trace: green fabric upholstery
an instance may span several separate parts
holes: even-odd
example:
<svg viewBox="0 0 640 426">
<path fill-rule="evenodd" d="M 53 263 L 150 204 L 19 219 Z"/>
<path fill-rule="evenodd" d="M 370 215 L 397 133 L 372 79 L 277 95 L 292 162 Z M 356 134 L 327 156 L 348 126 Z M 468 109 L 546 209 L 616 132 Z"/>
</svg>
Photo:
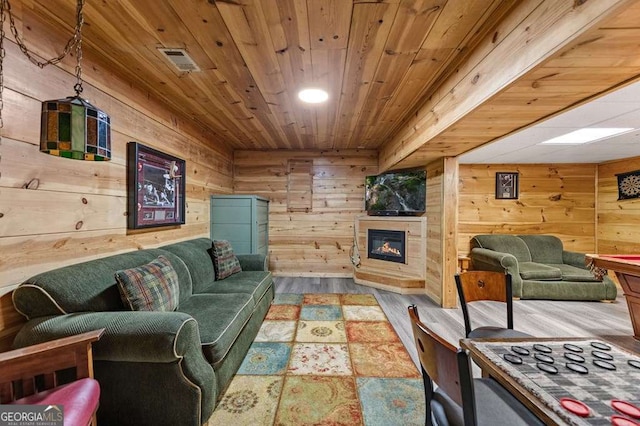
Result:
<svg viewBox="0 0 640 426">
<path fill-rule="evenodd" d="M 179 286 L 177 274 L 169 261 L 162 255 L 149 263 L 133 268 L 117 271 L 115 275 L 123 303 L 132 310 L 139 311 L 174 311 L 177 307 L 179 296 Z"/>
<path fill-rule="evenodd" d="M 188 322 L 194 322 L 193 318 L 186 314 L 178 312 L 119 311 L 119 312 L 79 313 L 38 318 L 28 322 L 19 332 L 14 341 L 14 347 L 22 347 L 98 329 L 105 328 L 105 332 L 99 341 L 93 344 L 93 358 L 114 361 L 167 363 L 179 360 L 179 352 L 174 352 L 174 347 L 181 336 L 182 327 Z M 190 344 L 201 345 L 200 338 Z"/>
<path fill-rule="evenodd" d="M 258 332 L 274 298 L 275 294 L 273 286 L 270 286 L 268 290 L 258 304 L 253 314 L 240 335 L 227 354 L 221 361 L 214 365 L 216 373 L 218 387 L 220 393 L 224 392 L 230 383 L 245 357 L 249 348 Z"/>
<path fill-rule="evenodd" d="M 520 274 L 521 278 L 525 280 L 558 280 L 562 279 L 562 273 L 560 269 L 556 267 L 554 267 L 540 263 L 532 262 L 519 262 Z"/>
<path fill-rule="evenodd" d="M 584 254 L 563 250 L 562 240 L 552 235 L 478 235 L 472 238 L 470 256 L 474 270 L 482 270 L 506 272 L 512 276 L 512 284 L 513 296 L 525 299 L 576 300 L 589 301 L 615 300 L 617 295 L 617 287 L 607 275 L 603 280 L 596 279 L 586 267 Z M 520 240 L 527 248 L 533 261 L 527 260 L 523 248 L 515 240 Z"/>
<path fill-rule="evenodd" d="M 532 260 L 531 254 L 527 246 L 522 239 L 512 235 L 494 234 L 488 235 L 477 235 L 472 238 L 472 246 L 511 254 L 520 262 L 531 262 Z"/>
<path fill-rule="evenodd" d="M 179 307 L 179 311 L 190 315 L 198 322 L 203 351 L 208 361 L 212 364 L 219 362 L 227 353 L 249 319 L 252 313 L 255 303 L 249 294 L 235 293 L 233 294 L 202 294 L 194 295 L 185 303 Z"/>
<path fill-rule="evenodd" d="M 559 264 L 563 263 L 563 242 L 558 238 L 551 235 L 519 235 L 518 237 L 524 241 L 531 253 L 531 262 Z"/>
<path fill-rule="evenodd" d="M 215 273 L 211 255 L 209 253 L 212 246 L 212 241 L 207 238 L 199 238 L 163 246 L 160 248 L 174 254 L 182 259 L 190 272 L 193 285 L 193 294 L 201 293 L 203 288 L 213 279 L 215 279 Z"/>
<path fill-rule="evenodd" d="M 235 254 L 238 259 L 242 270 L 245 271 L 268 271 L 268 266 L 266 260 L 266 256 L 262 254 Z"/>
<path fill-rule="evenodd" d="M 562 263 L 577 267 L 582 269 L 586 267 L 586 258 L 585 254 L 569 251 L 563 250 Z"/>
<path fill-rule="evenodd" d="M 41 316 L 57 315 L 67 313 L 92 311 L 96 312 L 122 310 L 126 308 L 120 297 L 114 274 L 116 271 L 136 267 L 152 261 L 160 255 L 165 255 L 176 271 L 180 285 L 180 302 L 191 296 L 192 289 L 191 275 L 183 261 L 171 253 L 156 249 L 136 251 L 72 265 L 39 274 L 25 281 L 13 293 L 14 305 L 18 311 L 29 319 Z"/>
<path fill-rule="evenodd" d="M 13 292 L 14 306 L 29 319 L 13 341 L 16 348 L 105 327 L 105 333 L 93 348 L 95 375 L 101 385 L 101 397 L 97 423 L 109 425 L 138 425 L 143 424 L 200 426 L 208 420 L 222 391 L 227 387 L 244 358 L 258 331 L 274 297 L 272 275 L 266 269 L 265 256 L 248 255 L 240 257 L 249 270 L 240 272 L 220 282 L 215 282 L 213 264 L 209 251 L 213 242 L 205 237 L 164 246 L 159 249 L 145 249 L 80 263 L 46 272 L 27 280 Z M 167 258 L 177 273 L 180 297 L 177 312 L 131 311 L 121 302 L 115 277 L 115 271 L 134 268 L 151 262 L 161 255 Z"/>
<path fill-rule="evenodd" d="M 563 281 L 577 281 L 602 282 L 597 278 L 588 270 L 583 268 L 579 268 L 571 265 L 565 264 L 550 264 L 548 265 L 557 268 L 561 271 Z"/>
<path fill-rule="evenodd" d="M 211 294 L 221 293 L 221 294 L 244 293 L 252 296 L 254 305 L 260 301 L 265 293 L 271 286 L 273 279 L 270 272 L 256 271 L 243 271 L 242 273 L 233 275 L 223 280 L 216 281 L 212 282 L 203 289 L 202 293 Z"/>
</svg>

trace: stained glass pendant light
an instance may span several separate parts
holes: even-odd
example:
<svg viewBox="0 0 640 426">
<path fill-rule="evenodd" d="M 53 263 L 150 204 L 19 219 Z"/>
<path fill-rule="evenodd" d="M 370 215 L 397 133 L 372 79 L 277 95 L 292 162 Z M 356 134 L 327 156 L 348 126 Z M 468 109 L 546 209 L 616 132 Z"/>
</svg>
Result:
<svg viewBox="0 0 640 426">
<path fill-rule="evenodd" d="M 42 107 L 40 151 L 46 153 L 62 157 L 83 160 L 106 161 L 110 160 L 111 154 L 110 119 L 108 115 L 78 95 L 64 99 L 43 101 Z"/>
<path fill-rule="evenodd" d="M 109 161 L 111 157 L 111 143 L 110 120 L 108 115 L 80 96 L 82 90 L 82 69 L 81 65 L 82 53 L 82 36 L 81 32 L 83 21 L 82 8 L 84 1 L 78 0 L 77 24 L 74 39 L 77 64 L 75 69 L 77 81 L 74 87 L 76 95 L 64 99 L 43 101 L 42 105 L 41 126 L 40 151 L 49 154 L 67 158 L 95 161 Z"/>
</svg>

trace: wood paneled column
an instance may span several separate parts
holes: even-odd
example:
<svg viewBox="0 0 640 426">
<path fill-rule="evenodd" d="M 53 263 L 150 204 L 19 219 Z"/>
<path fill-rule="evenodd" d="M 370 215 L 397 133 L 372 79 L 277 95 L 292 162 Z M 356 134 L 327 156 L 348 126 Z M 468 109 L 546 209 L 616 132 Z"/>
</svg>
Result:
<svg viewBox="0 0 640 426">
<path fill-rule="evenodd" d="M 458 189 L 458 163 L 457 158 L 447 157 L 435 161 L 427 166 L 427 219 L 428 229 L 426 253 L 426 274 L 425 291 L 428 296 L 443 307 L 448 308 L 455 308 L 457 304 L 457 296 L 455 288 L 454 278 L 457 268 L 457 247 Z"/>
</svg>

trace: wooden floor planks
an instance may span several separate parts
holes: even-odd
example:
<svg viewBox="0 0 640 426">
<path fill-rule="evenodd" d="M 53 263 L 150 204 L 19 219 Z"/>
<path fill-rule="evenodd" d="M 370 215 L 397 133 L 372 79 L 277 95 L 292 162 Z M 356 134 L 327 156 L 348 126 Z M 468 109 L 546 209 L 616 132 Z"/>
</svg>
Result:
<svg viewBox="0 0 640 426">
<path fill-rule="evenodd" d="M 607 336 L 631 336 L 633 332 L 626 303 L 620 290 L 618 297 L 614 303 L 534 300 L 522 300 L 514 301 L 514 320 L 515 328 L 538 337 L 553 337 L 570 336 L 574 337 Z M 442 309 L 424 295 L 402 295 L 356 284 L 349 278 L 335 278 L 275 277 L 275 285 L 276 293 L 370 293 L 375 295 L 388 318 L 417 365 L 418 361 L 406 307 L 416 303 L 422 320 L 451 343 L 457 346 L 460 338 L 464 337 L 464 326 L 461 309 Z M 470 309 L 471 316 L 477 323 L 502 325 L 507 323 L 503 304 L 491 302 L 481 302 Z"/>
</svg>

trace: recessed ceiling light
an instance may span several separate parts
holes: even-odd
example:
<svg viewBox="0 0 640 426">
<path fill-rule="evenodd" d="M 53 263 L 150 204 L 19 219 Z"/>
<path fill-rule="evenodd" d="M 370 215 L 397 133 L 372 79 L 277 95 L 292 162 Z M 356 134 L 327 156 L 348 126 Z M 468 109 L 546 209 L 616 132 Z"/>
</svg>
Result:
<svg viewBox="0 0 640 426">
<path fill-rule="evenodd" d="M 591 142 L 621 134 L 634 130 L 634 128 L 583 128 L 542 142 L 539 144 L 577 145 Z"/>
<path fill-rule="evenodd" d="M 324 90 L 316 88 L 308 88 L 300 91 L 298 94 L 299 99 L 307 103 L 320 103 L 324 102 L 329 98 L 328 93 Z"/>
</svg>

